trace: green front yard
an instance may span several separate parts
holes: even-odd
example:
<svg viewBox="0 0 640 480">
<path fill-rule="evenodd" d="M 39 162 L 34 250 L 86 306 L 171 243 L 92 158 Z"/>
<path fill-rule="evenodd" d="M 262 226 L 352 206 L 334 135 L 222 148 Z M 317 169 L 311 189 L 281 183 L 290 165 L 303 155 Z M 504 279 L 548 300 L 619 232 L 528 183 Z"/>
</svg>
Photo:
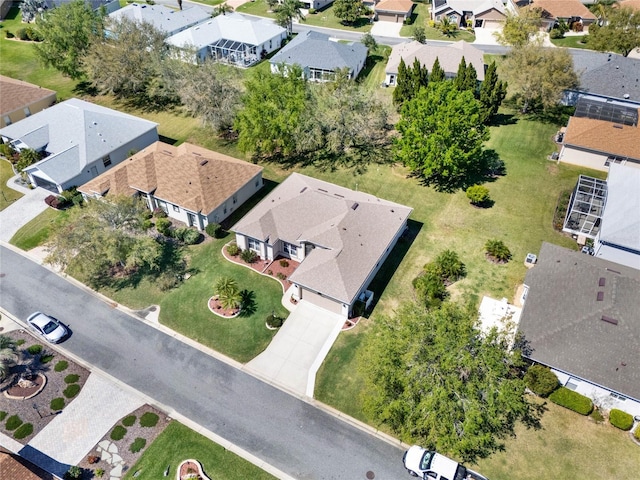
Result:
<svg viewBox="0 0 640 480">
<path fill-rule="evenodd" d="M 583 40 L 586 40 L 587 35 L 581 35 L 577 36 L 573 35 L 571 36 L 566 36 L 560 39 L 551 39 L 551 42 L 557 47 L 575 48 L 584 49 L 588 49 L 586 42 L 583 43 Z"/>
<path fill-rule="evenodd" d="M 14 173 L 10 162 L 0 158 L 0 211 L 1 211 L 23 196 L 23 194 L 11 188 L 7 188 L 7 181 L 14 176 Z"/>
<path fill-rule="evenodd" d="M 475 39 L 475 35 L 469 31 L 463 30 L 458 30 L 451 35 L 450 37 L 443 34 L 436 28 L 429 26 L 430 17 L 429 12 L 429 6 L 424 3 L 416 3 L 413 14 L 413 21 L 411 25 L 405 25 L 401 28 L 400 35 L 403 37 L 413 37 L 415 26 L 424 26 L 427 40 L 456 41 L 463 40 L 467 42 L 473 42 Z"/>
</svg>

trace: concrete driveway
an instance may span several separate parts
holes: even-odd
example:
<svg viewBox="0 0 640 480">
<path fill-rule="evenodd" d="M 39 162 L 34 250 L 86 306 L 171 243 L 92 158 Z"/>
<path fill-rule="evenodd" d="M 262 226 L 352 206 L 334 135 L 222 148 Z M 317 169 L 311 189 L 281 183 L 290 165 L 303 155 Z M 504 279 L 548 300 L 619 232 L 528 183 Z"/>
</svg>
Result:
<svg viewBox="0 0 640 480">
<path fill-rule="evenodd" d="M 374 36 L 391 37 L 400 37 L 400 31 L 403 25 L 402 23 L 398 23 L 383 21 L 374 22 L 370 33 Z"/>
<path fill-rule="evenodd" d="M 36 188 L 32 190 L 16 186 L 14 182 L 15 176 L 6 183 L 8 187 L 24 193 L 24 196 L 17 200 L 0 212 L 0 240 L 8 242 L 19 229 L 49 207 L 44 203 L 44 199 L 53 193 L 42 188 Z"/>
<path fill-rule="evenodd" d="M 474 31 L 476 38 L 473 43 L 476 45 L 500 45 L 493 34 L 500 31 L 500 29 L 482 28 L 475 28 Z"/>
<path fill-rule="evenodd" d="M 341 330 L 345 320 L 342 316 L 328 311 L 303 300 L 301 300 L 275 336 L 266 350 L 248 363 L 245 369 L 256 375 L 293 392 L 298 395 L 313 397 L 316 373 Z"/>
</svg>

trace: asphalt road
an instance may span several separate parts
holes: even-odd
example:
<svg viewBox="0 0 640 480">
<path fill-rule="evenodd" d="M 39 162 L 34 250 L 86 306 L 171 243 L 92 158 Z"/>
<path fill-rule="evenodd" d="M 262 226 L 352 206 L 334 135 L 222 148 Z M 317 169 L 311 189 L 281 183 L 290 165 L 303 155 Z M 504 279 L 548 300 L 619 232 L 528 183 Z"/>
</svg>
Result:
<svg viewBox="0 0 640 480">
<path fill-rule="evenodd" d="M 23 320 L 33 311 L 40 310 L 55 316 L 70 327 L 73 335 L 60 346 L 206 428 L 241 447 L 286 473 L 298 479 L 336 479 L 353 480 L 371 478 L 378 480 L 400 480 L 409 477 L 402 466 L 400 449 L 329 414 L 256 379 L 173 338 L 113 308 L 102 300 L 6 247 L 0 246 L 0 304 L 9 312 Z"/>
</svg>

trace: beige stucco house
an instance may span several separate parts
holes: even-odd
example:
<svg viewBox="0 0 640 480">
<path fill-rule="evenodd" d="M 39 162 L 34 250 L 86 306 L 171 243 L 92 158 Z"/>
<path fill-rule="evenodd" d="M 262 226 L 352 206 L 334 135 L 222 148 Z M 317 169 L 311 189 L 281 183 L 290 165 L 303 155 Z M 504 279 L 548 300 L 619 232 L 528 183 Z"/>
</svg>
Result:
<svg viewBox="0 0 640 480">
<path fill-rule="evenodd" d="M 56 92 L 23 81 L 0 75 L 0 128 L 13 124 L 54 104 L 56 100 Z"/>
</svg>

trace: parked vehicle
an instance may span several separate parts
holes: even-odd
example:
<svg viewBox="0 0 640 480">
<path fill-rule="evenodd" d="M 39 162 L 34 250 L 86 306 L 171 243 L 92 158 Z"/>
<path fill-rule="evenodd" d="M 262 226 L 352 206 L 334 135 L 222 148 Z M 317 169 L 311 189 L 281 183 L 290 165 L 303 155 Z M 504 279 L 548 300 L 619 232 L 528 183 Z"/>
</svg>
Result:
<svg viewBox="0 0 640 480">
<path fill-rule="evenodd" d="M 60 322 L 54 318 L 41 312 L 36 312 L 28 317 L 27 322 L 30 328 L 36 333 L 42 337 L 47 341 L 51 343 L 58 343 L 64 339 L 68 334 L 68 329 Z"/>
<path fill-rule="evenodd" d="M 433 451 L 427 450 L 419 446 L 415 445 L 406 451 L 403 457 L 403 463 L 409 474 L 413 476 L 422 478 L 424 480 L 487 480 L 485 477 L 473 471 L 468 469 L 454 460 Z"/>
</svg>

